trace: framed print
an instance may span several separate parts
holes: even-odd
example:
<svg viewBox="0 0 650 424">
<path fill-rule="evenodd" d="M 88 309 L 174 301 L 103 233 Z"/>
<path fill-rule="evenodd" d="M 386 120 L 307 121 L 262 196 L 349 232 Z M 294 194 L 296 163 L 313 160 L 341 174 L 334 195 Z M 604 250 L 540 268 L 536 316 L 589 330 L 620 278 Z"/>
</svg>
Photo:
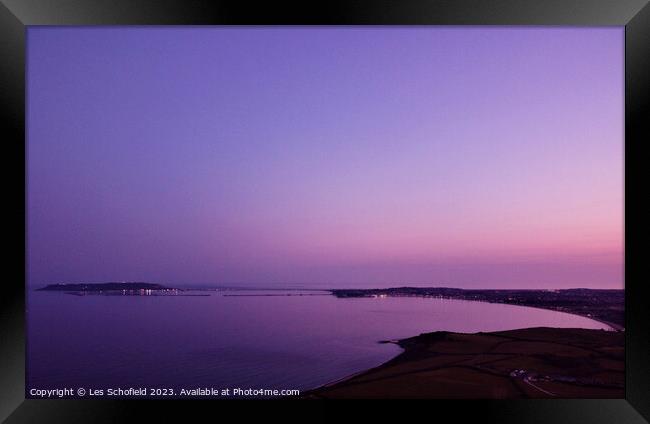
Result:
<svg viewBox="0 0 650 424">
<path fill-rule="evenodd" d="M 646 422 L 649 416 L 648 317 L 640 271 L 638 191 L 647 111 L 650 7 L 643 1 L 364 1 L 309 4 L 210 2 L 2 1 L 3 110 L 9 179 L 10 261 L 2 308 L 2 418 L 10 422 L 116 422 L 157 418 L 185 420 L 227 409 L 236 414 L 335 413 L 344 405 L 364 414 L 436 411 L 470 422 Z"/>
</svg>

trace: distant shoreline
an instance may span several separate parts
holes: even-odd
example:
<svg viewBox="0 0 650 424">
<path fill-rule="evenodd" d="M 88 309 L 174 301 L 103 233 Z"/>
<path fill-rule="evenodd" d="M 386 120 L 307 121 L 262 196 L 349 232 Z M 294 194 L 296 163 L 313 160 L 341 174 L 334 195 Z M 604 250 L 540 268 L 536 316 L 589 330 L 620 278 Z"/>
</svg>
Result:
<svg viewBox="0 0 650 424">
<path fill-rule="evenodd" d="M 443 287 L 399 287 L 379 289 L 339 289 L 261 288 L 257 289 L 243 288 L 180 288 L 170 287 L 155 283 L 139 282 L 105 282 L 103 283 L 58 283 L 35 289 L 37 291 L 51 291 L 78 294 L 95 293 L 100 294 L 147 295 L 180 294 L 187 291 L 231 291 L 260 290 L 319 291 L 325 293 L 275 294 L 223 294 L 227 297 L 270 296 L 301 296 L 332 295 L 339 298 L 407 297 L 436 298 L 482 302 L 529 307 L 566 313 L 590 319 L 608 326 L 614 331 L 625 331 L 624 307 L 625 289 L 586 289 L 582 288 L 551 290 L 527 289 L 466 289 Z"/>
<path fill-rule="evenodd" d="M 36 289 L 36 291 L 58 291 L 81 292 L 121 291 L 147 290 L 158 291 L 181 291 L 182 289 L 164 286 L 156 283 L 138 282 L 106 282 L 102 283 L 66 283 L 50 284 L 44 287 Z"/>
<path fill-rule="evenodd" d="M 625 295 L 625 290 L 607 289 L 518 290 L 506 289 L 461 289 L 441 287 L 401 287 L 384 289 L 335 289 L 331 291 L 333 295 L 339 298 L 396 297 L 414 297 L 437 298 L 472 301 L 480 301 L 490 303 L 530 307 L 567 313 L 579 316 L 605 324 L 617 331 L 624 331 L 625 319 L 624 309 Z"/>
</svg>

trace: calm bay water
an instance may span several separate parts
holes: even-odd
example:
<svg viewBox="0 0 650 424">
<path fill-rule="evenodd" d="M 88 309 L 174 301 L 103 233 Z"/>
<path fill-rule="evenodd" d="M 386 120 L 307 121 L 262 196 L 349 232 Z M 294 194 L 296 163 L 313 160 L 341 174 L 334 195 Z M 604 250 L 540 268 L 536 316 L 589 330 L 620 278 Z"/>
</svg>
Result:
<svg viewBox="0 0 650 424">
<path fill-rule="evenodd" d="M 309 389 L 383 363 L 398 354 L 402 350 L 393 344 L 380 344 L 379 341 L 414 336 L 421 333 L 442 330 L 460 332 L 494 331 L 537 326 L 593 328 L 609 328 L 604 324 L 574 315 L 517 306 L 425 298 L 378 298 L 338 299 L 324 292 L 304 291 L 255 291 L 197 292 L 211 296 L 76 296 L 53 292 L 29 292 L 28 297 L 27 381 L 30 388 L 84 387 L 88 388 L 131 387 L 174 388 L 217 387 Z"/>
</svg>

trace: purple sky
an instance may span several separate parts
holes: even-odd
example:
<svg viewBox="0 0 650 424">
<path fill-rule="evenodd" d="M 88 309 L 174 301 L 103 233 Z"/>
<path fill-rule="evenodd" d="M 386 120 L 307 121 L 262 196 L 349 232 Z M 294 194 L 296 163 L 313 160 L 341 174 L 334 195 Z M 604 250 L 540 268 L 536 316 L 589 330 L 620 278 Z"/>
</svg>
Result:
<svg viewBox="0 0 650 424">
<path fill-rule="evenodd" d="M 434 285 L 499 288 L 623 287 L 623 252 L 624 28 L 419 27 L 415 28 L 42 28 L 28 29 L 28 282 L 34 286 L 63 281 L 151 281 L 174 284 L 346 286 Z"/>
</svg>

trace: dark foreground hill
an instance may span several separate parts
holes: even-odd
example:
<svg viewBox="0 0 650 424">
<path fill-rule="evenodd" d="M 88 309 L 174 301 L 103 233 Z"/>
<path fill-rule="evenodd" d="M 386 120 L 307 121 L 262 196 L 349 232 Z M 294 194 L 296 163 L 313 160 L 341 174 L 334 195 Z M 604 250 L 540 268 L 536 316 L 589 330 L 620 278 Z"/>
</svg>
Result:
<svg viewBox="0 0 650 424">
<path fill-rule="evenodd" d="M 563 398 L 624 398 L 624 333 L 601 330 L 546 328 L 528 328 L 508 331 L 470 334 L 443 332 L 428 333 L 395 342 L 403 348 L 404 352 L 385 364 L 342 381 L 333 383 L 306 393 L 305 398 Z"/>
</svg>

